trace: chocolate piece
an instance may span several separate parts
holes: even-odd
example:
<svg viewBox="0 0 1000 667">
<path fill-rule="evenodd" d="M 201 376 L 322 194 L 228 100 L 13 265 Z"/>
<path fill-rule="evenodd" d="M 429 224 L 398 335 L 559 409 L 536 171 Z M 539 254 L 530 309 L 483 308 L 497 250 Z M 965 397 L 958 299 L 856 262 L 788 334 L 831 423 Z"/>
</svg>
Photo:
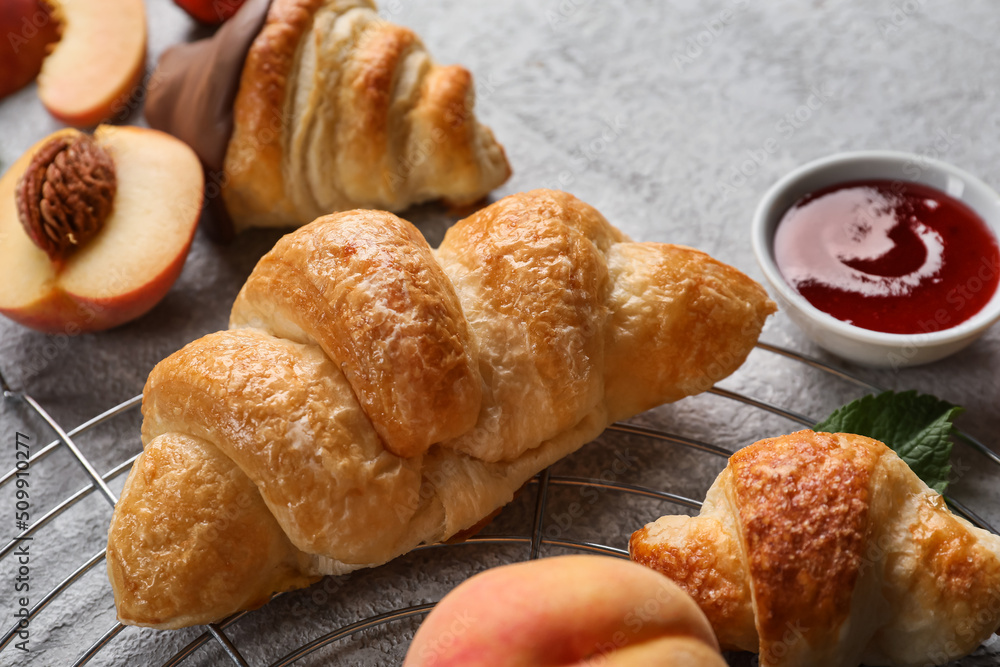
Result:
<svg viewBox="0 0 1000 667">
<path fill-rule="evenodd" d="M 145 114 L 150 126 L 176 136 L 192 147 L 203 163 L 208 177 L 221 178 L 227 146 L 233 131 L 233 105 L 239 86 L 244 61 L 252 43 L 263 27 L 271 0 L 248 0 L 237 13 L 222 25 L 212 37 L 172 47 L 162 55 L 149 83 Z"/>
</svg>

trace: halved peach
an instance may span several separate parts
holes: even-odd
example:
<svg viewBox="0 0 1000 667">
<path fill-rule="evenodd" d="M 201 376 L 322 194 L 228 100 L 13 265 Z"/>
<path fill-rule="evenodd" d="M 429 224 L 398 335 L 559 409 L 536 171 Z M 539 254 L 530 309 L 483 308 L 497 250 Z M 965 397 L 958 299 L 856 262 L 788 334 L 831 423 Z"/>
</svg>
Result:
<svg viewBox="0 0 1000 667">
<path fill-rule="evenodd" d="M 145 9 L 142 0 L 52 0 L 56 14 L 61 24 L 62 36 L 43 63 L 38 79 L 38 90 L 42 103 L 51 114 L 65 123 L 80 127 L 89 127 L 109 118 L 127 104 L 142 77 L 146 54 L 147 34 Z"/>
<path fill-rule="evenodd" d="M 47 137 L 22 156 L 0 179 L 0 313 L 31 328 L 47 332 L 77 333 L 111 328 L 142 315 L 160 301 L 179 276 L 200 217 L 204 184 L 200 160 L 186 144 L 164 133 L 139 127 L 98 126 L 94 136 L 96 143 L 110 154 L 115 165 L 117 188 L 111 211 L 98 234 L 58 263 L 32 242 L 19 220 L 15 197 L 16 187 L 36 151 L 54 137 L 78 135 L 77 130 L 65 129 Z"/>
</svg>

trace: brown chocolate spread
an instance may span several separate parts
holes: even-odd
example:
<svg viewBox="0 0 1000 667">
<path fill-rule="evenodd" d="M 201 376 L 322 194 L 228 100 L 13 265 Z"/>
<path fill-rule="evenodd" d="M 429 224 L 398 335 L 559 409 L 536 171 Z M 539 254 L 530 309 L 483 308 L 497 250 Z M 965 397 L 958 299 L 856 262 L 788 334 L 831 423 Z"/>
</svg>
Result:
<svg viewBox="0 0 1000 667">
<path fill-rule="evenodd" d="M 175 136 L 191 146 L 204 164 L 209 177 L 222 171 L 227 147 L 233 131 L 233 106 L 240 82 L 243 65 L 253 41 L 262 29 L 272 0 L 247 0 L 243 6 L 210 37 L 194 42 L 173 46 L 162 55 L 150 80 L 144 113 L 150 126 Z"/>
</svg>

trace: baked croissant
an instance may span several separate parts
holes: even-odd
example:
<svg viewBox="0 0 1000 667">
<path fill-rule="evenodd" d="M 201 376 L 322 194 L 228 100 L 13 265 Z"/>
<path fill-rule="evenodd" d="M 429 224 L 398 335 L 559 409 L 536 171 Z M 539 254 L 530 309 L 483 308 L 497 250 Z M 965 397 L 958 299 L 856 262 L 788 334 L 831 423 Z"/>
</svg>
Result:
<svg viewBox="0 0 1000 667">
<path fill-rule="evenodd" d="M 152 127 L 171 133 L 190 144 L 202 160 L 208 177 L 207 199 L 220 216 L 225 235 L 254 226 L 300 226 L 321 215 L 360 207 L 398 211 L 420 202 L 441 198 L 456 206 L 475 202 L 509 178 L 511 172 L 503 148 L 474 114 L 474 87 L 471 74 L 461 66 L 440 66 L 433 61 L 419 38 L 410 30 L 381 19 L 372 0 L 250 0 L 210 38 L 174 46 L 162 56 L 150 82 L 145 114 Z"/>
<path fill-rule="evenodd" d="M 476 524 L 512 499 L 513 493 L 539 471 L 597 436 L 610 422 L 708 388 L 742 364 L 774 306 L 760 286 L 736 270 L 688 247 L 631 242 L 591 207 L 565 193 L 540 190 L 503 199 L 454 225 L 434 252 L 412 225 L 388 213 L 362 210 L 326 216 L 283 238 L 258 264 L 235 301 L 229 331 L 209 334 L 156 365 L 143 391 L 143 452 L 132 467 L 110 526 L 107 559 L 119 617 L 123 623 L 169 628 L 210 621 L 266 602 L 272 593 L 305 585 L 322 575 L 381 564 L 423 543 L 442 541 Z"/>
<path fill-rule="evenodd" d="M 928 488 L 893 451 L 881 443 L 860 435 L 802 432 L 760 441 L 734 454 L 709 491 L 699 516 L 666 516 L 634 533 L 630 541 L 631 559 L 664 573 L 693 596 L 709 619 L 723 647 L 760 652 L 760 664 L 766 667 L 942 664 L 973 651 L 1000 626 L 1000 538 L 951 514 L 940 495 Z"/>
</svg>

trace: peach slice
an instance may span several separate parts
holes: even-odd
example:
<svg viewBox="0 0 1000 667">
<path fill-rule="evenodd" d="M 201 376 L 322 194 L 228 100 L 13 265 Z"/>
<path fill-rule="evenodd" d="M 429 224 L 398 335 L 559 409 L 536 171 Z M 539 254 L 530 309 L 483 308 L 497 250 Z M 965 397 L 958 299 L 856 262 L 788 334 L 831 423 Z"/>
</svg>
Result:
<svg viewBox="0 0 1000 667">
<path fill-rule="evenodd" d="M 146 54 L 147 32 L 143 0 L 54 0 L 55 12 L 62 26 L 62 37 L 54 46 L 52 53 L 44 60 L 38 79 L 38 93 L 45 108 L 60 121 L 79 127 L 89 127 L 109 118 L 125 106 L 142 78 Z"/>
<path fill-rule="evenodd" d="M 166 293 L 179 276 L 199 220 L 203 196 L 203 174 L 199 159 L 186 144 L 162 132 L 136 127 L 99 126 L 93 138 L 110 154 L 115 166 L 117 189 L 109 216 L 94 237 L 58 263 L 32 242 L 19 220 L 15 197 L 16 187 L 36 151 L 54 137 L 77 135 L 77 130 L 62 130 L 36 144 L 0 178 L 0 313 L 31 328 L 52 333 L 61 332 L 69 334 L 106 329 L 133 319 L 150 310 Z"/>
<path fill-rule="evenodd" d="M 577 555 L 543 559 L 498 567 L 475 576 L 455 588 L 439 603 L 417 631 L 404 662 L 404 667 L 456 667 L 479 664 L 495 667 L 568 667 L 590 665 L 661 667 L 726 667 L 712 629 L 698 605 L 683 591 L 664 576 L 623 559 L 589 555 Z"/>
</svg>

